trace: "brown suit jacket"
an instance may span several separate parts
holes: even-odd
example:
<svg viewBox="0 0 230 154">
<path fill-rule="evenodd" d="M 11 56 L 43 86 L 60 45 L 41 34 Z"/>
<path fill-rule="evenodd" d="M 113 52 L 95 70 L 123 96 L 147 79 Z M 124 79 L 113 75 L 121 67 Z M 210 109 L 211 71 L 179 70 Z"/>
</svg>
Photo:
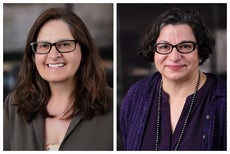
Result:
<svg viewBox="0 0 230 154">
<path fill-rule="evenodd" d="M 77 116 L 73 117 L 70 124 L 65 136 L 60 146 L 60 150 L 82 150 L 86 151 L 91 150 L 95 151 L 98 150 L 113 150 L 113 112 L 111 108 L 111 111 L 105 115 L 101 116 L 96 116 L 89 120 L 84 120 Z M 17 109 L 12 103 L 10 96 L 5 99 L 6 100 L 4 104 L 4 144 L 4 150 L 44 150 L 45 145 L 44 136 L 44 119 L 42 116 L 38 116 L 33 120 L 31 124 L 29 124 L 22 119 L 22 117 L 17 114 Z M 112 96 L 111 101 L 112 103 Z"/>
</svg>

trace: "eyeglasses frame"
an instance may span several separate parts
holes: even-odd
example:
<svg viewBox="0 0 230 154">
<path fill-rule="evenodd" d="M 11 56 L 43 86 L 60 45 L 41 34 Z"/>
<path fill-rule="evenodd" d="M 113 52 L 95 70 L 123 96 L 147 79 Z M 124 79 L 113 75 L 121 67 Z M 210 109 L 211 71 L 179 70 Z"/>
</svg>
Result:
<svg viewBox="0 0 230 154">
<path fill-rule="evenodd" d="M 60 53 L 68 53 L 74 51 L 76 48 L 76 44 L 79 43 L 79 41 L 75 40 L 64 40 L 60 41 L 53 43 L 48 42 L 44 41 L 38 42 L 34 42 L 30 43 L 30 44 L 32 51 L 36 54 L 48 54 L 51 50 L 54 45 L 55 47 L 55 49 Z M 57 49 L 56 44 L 57 44 L 61 42 L 65 42 L 66 41 L 73 41 L 75 44 L 75 45 L 74 49 L 70 51 L 66 51 L 64 52 Z M 41 42 L 46 43 L 48 43 L 50 46 L 50 48 L 48 52 L 43 53 L 39 53 L 34 50 L 33 45 L 39 43 L 43 43 Z"/>
<path fill-rule="evenodd" d="M 178 52 L 182 54 L 187 54 L 192 52 L 197 48 L 195 47 L 199 44 L 197 42 L 189 41 L 185 41 L 181 42 L 175 45 L 173 45 L 169 43 L 157 43 L 153 45 L 153 46 L 155 50 L 155 52 L 159 53 L 158 54 L 165 55 L 172 53 L 174 46 L 177 50 L 177 52 Z M 179 45 L 183 44 L 184 43 L 192 43 L 193 45 L 193 49 L 189 52 L 183 52 L 179 51 L 177 47 Z M 158 44 L 159 45 L 160 44 L 166 44 L 171 46 L 172 48 L 170 52 L 166 53 L 160 53 L 158 52 L 156 48 Z"/>
</svg>

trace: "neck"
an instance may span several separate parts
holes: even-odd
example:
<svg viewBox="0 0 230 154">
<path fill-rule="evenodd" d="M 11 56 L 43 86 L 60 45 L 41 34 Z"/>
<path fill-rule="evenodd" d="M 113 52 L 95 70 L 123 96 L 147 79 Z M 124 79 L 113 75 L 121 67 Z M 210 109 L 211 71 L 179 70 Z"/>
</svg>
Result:
<svg viewBox="0 0 230 154">
<path fill-rule="evenodd" d="M 64 97 L 65 98 L 69 98 L 69 97 L 73 91 L 75 86 L 75 82 L 64 82 L 66 83 L 60 82 L 50 82 L 49 84 L 51 91 L 51 96 L 56 98 L 60 98 Z"/>
<path fill-rule="evenodd" d="M 74 85 L 73 83 L 69 84 L 55 83 L 50 83 L 51 95 L 51 96 L 47 105 L 47 109 L 50 114 L 60 116 L 58 115 L 63 115 L 63 113 L 68 112 L 70 108 L 72 103 L 73 103 L 74 99 L 72 95 L 72 93 L 74 89 Z"/>
<path fill-rule="evenodd" d="M 202 82 L 199 83 L 203 83 L 203 78 L 204 74 L 198 71 L 197 72 L 187 78 L 186 78 L 182 80 L 173 81 L 171 80 L 167 80 L 166 78 L 162 77 L 163 84 L 163 88 L 165 92 L 172 96 L 179 96 L 177 97 L 183 96 L 187 96 L 193 93 L 194 93 L 194 89 L 197 83 L 198 77 L 199 72 L 200 74 L 200 81 L 202 81 Z M 199 88 L 201 87 L 200 85 Z"/>
</svg>

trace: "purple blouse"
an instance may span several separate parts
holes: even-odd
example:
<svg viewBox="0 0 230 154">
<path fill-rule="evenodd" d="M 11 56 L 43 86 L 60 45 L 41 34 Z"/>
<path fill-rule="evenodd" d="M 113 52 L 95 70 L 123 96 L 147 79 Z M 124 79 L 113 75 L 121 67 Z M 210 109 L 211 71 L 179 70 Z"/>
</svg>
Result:
<svg viewBox="0 0 230 154">
<path fill-rule="evenodd" d="M 182 149 L 185 150 L 201 150 L 201 142 L 203 137 L 202 132 L 202 124 L 209 116 L 206 115 L 208 105 L 207 105 L 211 98 L 213 90 L 212 90 L 215 85 L 214 80 L 207 75 L 207 80 L 200 90 L 198 90 L 193 107 L 192 112 L 189 119 L 181 142 L 178 150 Z M 193 95 L 193 94 L 187 97 L 186 102 L 183 108 L 182 112 L 175 129 L 173 135 L 171 130 L 170 113 L 170 109 L 168 101 L 169 101 L 169 95 L 162 90 L 161 116 L 160 127 L 160 133 L 159 144 L 158 146 L 159 150 L 174 150 L 176 145 L 186 117 Z M 157 107 L 157 103 L 152 103 L 151 111 L 147 122 L 146 127 L 141 146 L 141 150 L 155 150 L 156 128 Z M 155 92 L 155 95 L 153 101 L 156 102 L 158 101 L 158 92 Z M 160 85 L 160 81 L 157 85 L 158 89 Z"/>
<path fill-rule="evenodd" d="M 227 111 L 226 88 L 226 83 L 220 78 L 215 75 L 208 73 L 206 82 L 203 86 L 197 93 L 196 100 L 191 113 L 191 119 L 188 120 L 188 126 L 186 127 L 182 141 L 178 150 L 226 150 L 227 142 L 227 130 L 226 126 L 227 122 L 226 109 Z M 120 108 L 119 117 L 119 126 L 124 150 L 150 150 L 155 149 L 156 119 L 156 103 L 161 77 L 160 73 L 157 72 L 137 82 L 130 87 L 123 100 Z M 161 108 L 161 118 L 159 150 L 173 150 L 178 138 L 178 134 L 181 130 L 182 125 L 184 122 L 184 116 L 190 103 L 191 95 L 187 99 L 180 118 L 173 134 L 171 134 L 169 108 L 168 101 L 168 97 L 166 93 L 162 91 L 162 95 L 163 100 Z"/>
</svg>

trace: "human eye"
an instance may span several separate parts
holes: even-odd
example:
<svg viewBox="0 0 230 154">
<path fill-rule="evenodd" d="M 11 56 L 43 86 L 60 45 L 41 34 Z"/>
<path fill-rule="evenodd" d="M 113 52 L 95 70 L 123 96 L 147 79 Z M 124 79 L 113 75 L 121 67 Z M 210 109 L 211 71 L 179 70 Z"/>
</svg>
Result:
<svg viewBox="0 0 230 154">
<path fill-rule="evenodd" d="M 166 51 L 171 49 L 171 46 L 169 44 L 159 43 L 161 44 L 157 44 L 157 49 L 162 51 Z"/>
<path fill-rule="evenodd" d="M 56 44 L 57 49 L 62 52 L 66 52 L 73 51 L 75 47 L 75 42 L 72 40 L 63 40 L 65 41 L 61 41 L 57 43 Z"/>
<path fill-rule="evenodd" d="M 193 48 L 193 44 L 191 43 L 183 43 L 179 45 L 179 48 L 182 49 L 192 49 Z"/>
<path fill-rule="evenodd" d="M 59 47 L 68 47 L 72 46 L 73 42 L 72 44 L 72 41 L 62 41 L 57 44 Z"/>
<path fill-rule="evenodd" d="M 177 45 L 177 49 L 181 52 L 184 53 L 188 53 L 194 50 L 194 44 L 191 42 L 184 42 L 182 43 Z"/>
<path fill-rule="evenodd" d="M 50 46 L 50 44 L 46 42 L 38 42 L 37 45 L 37 49 L 48 49 Z"/>
</svg>

